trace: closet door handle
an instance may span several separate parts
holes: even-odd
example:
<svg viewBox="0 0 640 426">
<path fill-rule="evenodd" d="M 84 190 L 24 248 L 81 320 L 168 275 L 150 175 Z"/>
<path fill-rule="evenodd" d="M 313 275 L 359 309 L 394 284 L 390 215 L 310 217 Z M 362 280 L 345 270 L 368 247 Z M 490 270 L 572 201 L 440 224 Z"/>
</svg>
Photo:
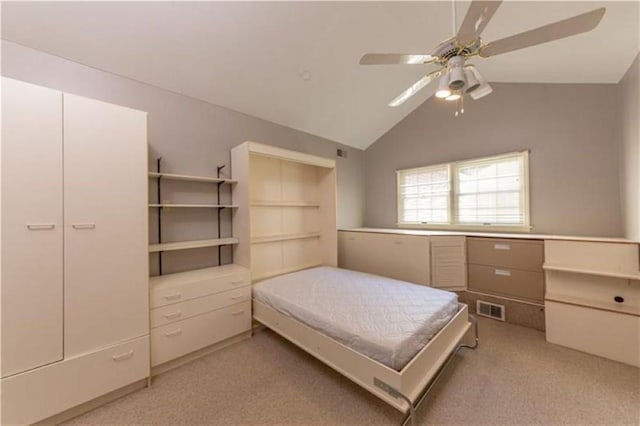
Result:
<svg viewBox="0 0 640 426">
<path fill-rule="evenodd" d="M 55 224 L 28 224 L 26 225 L 29 230 L 51 230 L 55 228 Z"/>
<path fill-rule="evenodd" d="M 509 244 L 501 244 L 497 243 L 499 244 L 494 244 L 494 249 L 497 250 L 511 250 L 511 245 Z"/>
<path fill-rule="evenodd" d="M 165 299 L 169 301 L 172 300 L 176 300 L 181 298 L 181 293 L 177 292 L 179 293 L 176 293 L 164 296 Z"/>
<path fill-rule="evenodd" d="M 123 354 L 117 355 L 115 355 L 111 358 L 116 362 L 124 360 L 131 358 L 134 354 L 134 350 L 131 350 Z"/>
<path fill-rule="evenodd" d="M 178 328 L 172 331 L 169 331 L 164 333 L 165 336 L 170 337 L 176 336 L 182 334 L 182 329 L 180 328 Z"/>
<path fill-rule="evenodd" d="M 181 316 L 181 311 L 176 311 L 171 313 L 165 314 L 162 316 L 166 319 L 172 319 L 177 318 Z"/>
<path fill-rule="evenodd" d="M 78 230 L 82 230 L 95 229 L 96 227 L 95 223 L 81 223 L 77 224 L 72 224 L 72 228 Z"/>
</svg>

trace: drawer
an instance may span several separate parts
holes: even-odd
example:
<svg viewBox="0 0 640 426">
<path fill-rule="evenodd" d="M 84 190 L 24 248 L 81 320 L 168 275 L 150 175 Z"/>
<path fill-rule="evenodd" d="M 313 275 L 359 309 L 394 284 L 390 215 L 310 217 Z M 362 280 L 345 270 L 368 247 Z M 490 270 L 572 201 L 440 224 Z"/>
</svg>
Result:
<svg viewBox="0 0 640 426">
<path fill-rule="evenodd" d="M 160 327 L 155 328 L 151 330 L 151 361 L 153 367 L 236 335 L 251 330 L 251 301 L 247 301 Z"/>
<path fill-rule="evenodd" d="M 191 271 L 186 273 L 174 274 L 158 277 L 154 277 L 150 280 L 151 294 L 150 308 L 155 308 L 225 291 L 250 285 L 250 274 L 248 269 L 237 267 L 230 269 L 230 273 L 221 274 L 214 270 L 219 268 L 208 268 L 215 271 L 207 274 L 200 271 Z"/>
<path fill-rule="evenodd" d="M 640 320 L 639 316 L 623 314 L 547 301 L 545 305 L 546 337 L 548 342 L 561 345 L 635 366 L 640 366 Z"/>
<path fill-rule="evenodd" d="M 544 294 L 544 274 L 540 272 L 533 272 L 514 269 L 498 268 L 487 266 L 470 264 L 468 267 L 468 288 L 471 290 L 521 299 L 541 303 L 543 302 Z"/>
<path fill-rule="evenodd" d="M 76 357 L 71 358 L 4 379 L 0 382 L 2 403 L 2 424 L 31 424 L 43 420 L 149 376 L 149 337 L 145 336 L 140 338 Z"/>
<path fill-rule="evenodd" d="M 151 328 L 153 328 L 189 318 L 200 314 L 219 309 L 242 302 L 251 300 L 251 286 L 246 286 L 235 290 L 231 290 L 194 299 L 174 304 L 152 309 L 150 315 Z"/>
<path fill-rule="evenodd" d="M 479 265 L 484 265 L 524 270 L 536 272 L 542 272 L 542 265 L 544 261 L 544 245 L 542 241 L 533 241 L 513 239 L 483 238 L 467 238 L 467 243 L 468 263 Z"/>
</svg>

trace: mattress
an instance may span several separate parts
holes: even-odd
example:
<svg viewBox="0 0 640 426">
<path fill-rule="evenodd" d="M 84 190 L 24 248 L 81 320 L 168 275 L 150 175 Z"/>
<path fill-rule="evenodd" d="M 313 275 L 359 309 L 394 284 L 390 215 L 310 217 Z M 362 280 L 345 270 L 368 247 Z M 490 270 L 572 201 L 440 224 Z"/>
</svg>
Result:
<svg viewBox="0 0 640 426">
<path fill-rule="evenodd" d="M 358 352 L 396 370 L 401 370 L 458 311 L 457 294 L 370 274 L 324 266 L 287 274 L 259 282 L 252 287 L 254 299 L 325 334 Z"/>
</svg>

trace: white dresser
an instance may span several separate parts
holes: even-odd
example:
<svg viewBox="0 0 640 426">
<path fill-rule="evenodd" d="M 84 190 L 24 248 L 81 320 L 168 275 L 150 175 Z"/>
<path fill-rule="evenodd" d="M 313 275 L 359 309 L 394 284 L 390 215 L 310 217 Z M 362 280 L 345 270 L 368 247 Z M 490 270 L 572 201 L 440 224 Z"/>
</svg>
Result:
<svg viewBox="0 0 640 426">
<path fill-rule="evenodd" d="M 151 295 L 150 310 L 151 332 L 151 366 L 156 367 L 191 353 L 244 333 L 250 333 L 251 325 L 251 287 L 249 270 L 237 265 L 226 265 L 154 277 L 150 279 Z"/>
</svg>

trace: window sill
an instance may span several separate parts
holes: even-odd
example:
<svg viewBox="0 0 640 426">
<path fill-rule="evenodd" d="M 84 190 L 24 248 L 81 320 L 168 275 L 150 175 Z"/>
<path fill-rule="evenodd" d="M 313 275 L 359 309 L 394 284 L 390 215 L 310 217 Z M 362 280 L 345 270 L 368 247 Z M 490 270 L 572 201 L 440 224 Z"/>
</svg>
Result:
<svg viewBox="0 0 640 426">
<path fill-rule="evenodd" d="M 423 230 L 428 229 L 434 230 L 453 231 L 497 232 L 518 233 L 530 233 L 532 228 L 530 225 L 518 225 L 514 226 L 504 225 L 463 225 L 441 224 L 402 223 L 397 223 L 397 228 L 412 229 L 419 229 Z"/>
</svg>

